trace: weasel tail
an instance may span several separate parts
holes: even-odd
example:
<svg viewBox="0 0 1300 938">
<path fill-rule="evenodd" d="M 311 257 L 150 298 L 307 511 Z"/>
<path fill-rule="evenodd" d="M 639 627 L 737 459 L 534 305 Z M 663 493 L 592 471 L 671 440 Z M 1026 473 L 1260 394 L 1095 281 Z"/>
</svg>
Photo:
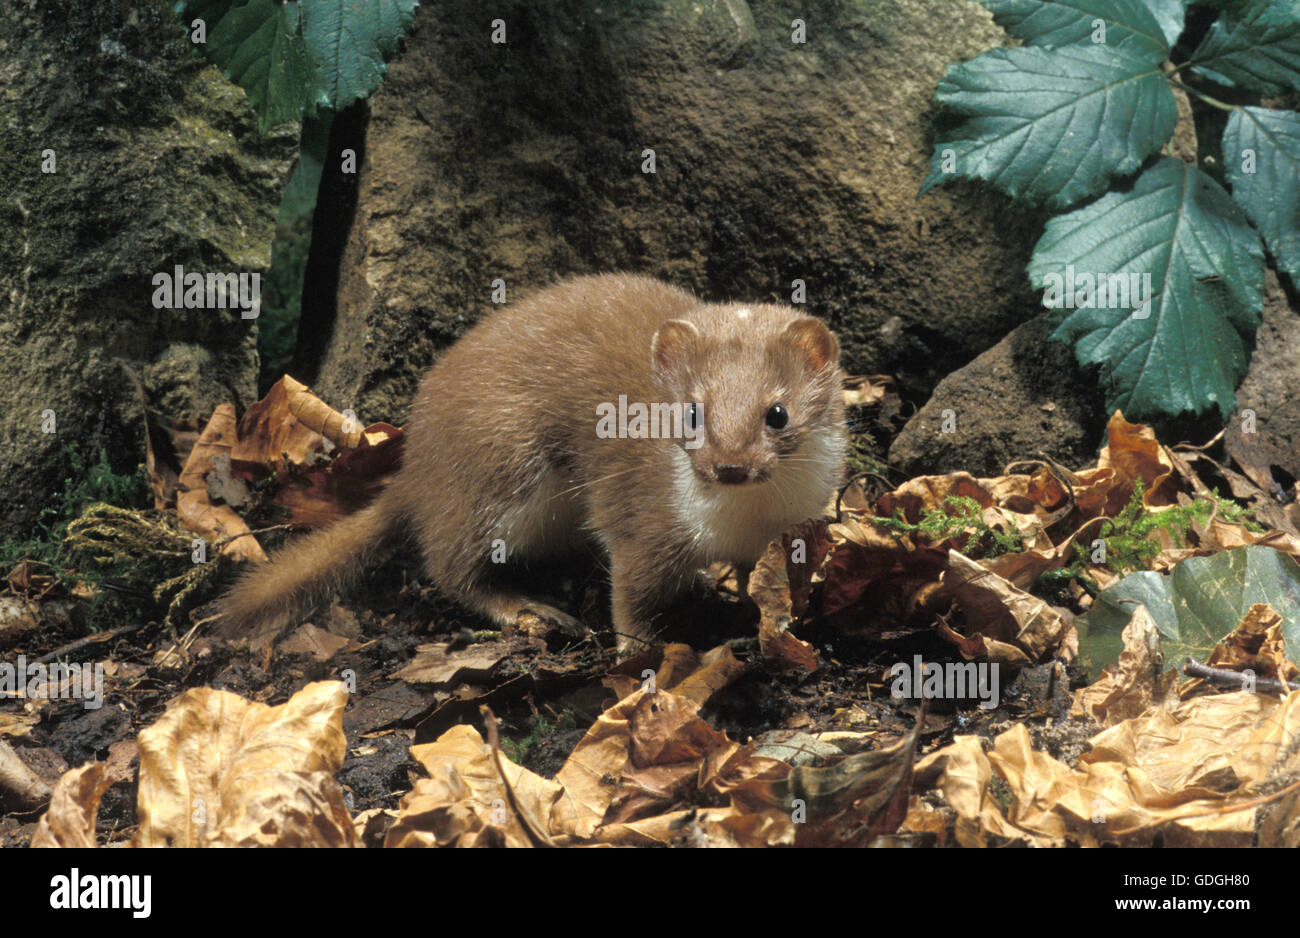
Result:
<svg viewBox="0 0 1300 938">
<path fill-rule="evenodd" d="M 274 554 L 268 563 L 252 566 L 220 602 L 219 609 L 223 617 L 216 623 L 215 634 L 224 637 L 262 638 L 282 629 L 296 611 L 354 578 L 402 528 L 397 498 L 391 487 L 385 489 L 370 505 L 333 523 L 317 532 L 298 538 Z"/>
</svg>

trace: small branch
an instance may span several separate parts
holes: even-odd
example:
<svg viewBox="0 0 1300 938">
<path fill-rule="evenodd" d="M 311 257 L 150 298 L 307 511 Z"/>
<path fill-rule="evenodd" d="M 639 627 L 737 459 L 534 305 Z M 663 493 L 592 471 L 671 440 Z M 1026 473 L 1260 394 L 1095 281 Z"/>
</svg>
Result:
<svg viewBox="0 0 1300 938">
<path fill-rule="evenodd" d="M 67 655 L 86 646 L 111 640 L 121 635 L 135 631 L 142 627 L 142 624 L 131 624 L 103 632 L 91 634 L 59 647 L 36 660 L 38 663 L 45 664 Z"/>
<path fill-rule="evenodd" d="M 1190 677 L 1199 677 L 1220 685 L 1226 685 L 1244 689 L 1244 675 L 1240 672 L 1208 666 L 1189 656 L 1184 665 L 1184 674 Z M 1257 678 L 1254 683 L 1255 693 L 1274 694 L 1284 694 L 1289 692 L 1289 688 L 1277 681 L 1265 678 Z"/>
</svg>

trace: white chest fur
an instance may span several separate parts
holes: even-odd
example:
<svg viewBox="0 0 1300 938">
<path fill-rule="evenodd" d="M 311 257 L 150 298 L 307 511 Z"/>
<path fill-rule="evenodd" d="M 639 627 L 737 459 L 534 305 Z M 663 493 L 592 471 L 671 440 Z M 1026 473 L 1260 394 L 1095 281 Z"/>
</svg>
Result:
<svg viewBox="0 0 1300 938">
<path fill-rule="evenodd" d="M 723 561 L 752 566 L 772 540 L 797 523 L 820 515 L 839 484 L 846 439 L 841 431 L 825 431 L 813 436 L 800 451 L 782 460 L 765 483 L 739 486 L 711 484 L 701 480 L 691 468 L 688 455 L 678 447 L 673 449 L 675 508 L 680 522 L 690 533 L 700 563 Z"/>
</svg>

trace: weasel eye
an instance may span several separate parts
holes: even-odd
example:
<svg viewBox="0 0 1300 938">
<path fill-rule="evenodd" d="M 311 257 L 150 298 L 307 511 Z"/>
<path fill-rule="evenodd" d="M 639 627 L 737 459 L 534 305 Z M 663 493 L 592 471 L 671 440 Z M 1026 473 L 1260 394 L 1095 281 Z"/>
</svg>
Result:
<svg viewBox="0 0 1300 938">
<path fill-rule="evenodd" d="M 782 404 L 777 403 L 770 408 L 765 417 L 765 422 L 766 426 L 774 430 L 780 430 L 786 427 L 790 418 L 787 410 Z"/>
<path fill-rule="evenodd" d="M 688 431 L 694 431 L 698 429 L 702 422 L 701 409 L 697 403 L 691 403 L 687 405 L 685 412 L 685 426 Z"/>
</svg>

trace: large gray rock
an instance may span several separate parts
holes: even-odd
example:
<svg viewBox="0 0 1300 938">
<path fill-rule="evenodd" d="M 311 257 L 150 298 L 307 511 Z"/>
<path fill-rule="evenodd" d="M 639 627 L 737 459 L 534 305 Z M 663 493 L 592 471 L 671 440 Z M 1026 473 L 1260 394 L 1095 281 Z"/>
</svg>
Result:
<svg viewBox="0 0 1300 938">
<path fill-rule="evenodd" d="M 971 186 L 944 187 L 918 200 L 915 194 L 928 169 L 934 88 L 947 67 L 1007 41 L 985 10 L 966 0 L 779 0 L 759 4 L 717 0 L 502 2 L 487 12 L 477 0 L 451 0 L 419 9 L 410 39 L 372 103 L 354 222 L 343 249 L 334 325 L 327 307 L 309 302 L 304 334 L 318 337 L 322 361 L 315 389 L 335 407 L 353 407 L 363 419 L 404 419 L 419 373 L 490 306 L 490 281 L 505 279 L 512 298 L 573 273 L 627 270 L 657 274 L 710 298 L 788 298 L 792 279 L 807 281 L 809 311 L 828 317 L 842 338 L 850 371 L 896 374 L 905 394 L 923 399 L 940 377 L 1004 337 L 1032 298 L 1022 268 L 1039 229 L 1000 198 Z M 507 25 L 507 45 L 489 43 L 490 21 L 499 16 Z M 807 44 L 791 44 L 791 22 L 806 20 Z M 657 175 L 640 172 L 645 147 L 657 154 Z"/>
<path fill-rule="evenodd" d="M 128 471 L 144 459 L 144 433 L 139 404 L 120 364 L 132 366 L 155 397 L 159 411 L 177 417 L 204 417 L 221 400 L 255 400 L 256 355 L 254 325 L 232 310 L 154 309 L 152 275 L 181 263 L 189 271 L 261 271 L 266 269 L 280 191 L 297 146 L 293 127 L 260 139 L 242 92 L 190 54 L 184 31 L 165 0 L 91 4 L 54 0 L 0 0 L 0 375 L 0 479 L 0 534 L 24 532 L 64 482 L 69 444 L 78 446 L 90 461 L 104 447 L 119 471 Z M 42 151 L 54 150 L 57 173 L 41 172 Z M 43 433 L 42 412 L 55 413 L 57 433 Z"/>
<path fill-rule="evenodd" d="M 978 476 L 999 475 L 1011 461 L 1036 458 L 1042 452 L 1071 469 L 1081 467 L 1093 461 L 1104 430 L 1107 417 L 1095 375 L 1077 365 L 1069 345 L 1048 340 L 1047 314 L 1041 314 L 1013 330 L 1005 339 L 939 383 L 929 401 L 910 419 L 889 449 L 889 463 L 910 476 L 963 470 Z"/>
</svg>

